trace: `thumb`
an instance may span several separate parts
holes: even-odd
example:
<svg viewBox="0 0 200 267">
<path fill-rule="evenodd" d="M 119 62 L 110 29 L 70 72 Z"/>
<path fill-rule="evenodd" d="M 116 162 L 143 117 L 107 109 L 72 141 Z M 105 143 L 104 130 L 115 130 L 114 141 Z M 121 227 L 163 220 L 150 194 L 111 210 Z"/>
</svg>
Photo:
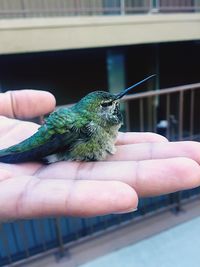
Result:
<svg viewBox="0 0 200 267">
<path fill-rule="evenodd" d="M 54 96 L 50 93 L 45 91 L 29 90 L 20 90 L 18 91 L 9 91 L 5 93 L 0 93 L 0 114 L 11 118 L 17 118 L 21 119 L 26 118 L 31 118 L 43 115 L 48 113 L 54 110 L 55 106 L 55 100 Z"/>
</svg>

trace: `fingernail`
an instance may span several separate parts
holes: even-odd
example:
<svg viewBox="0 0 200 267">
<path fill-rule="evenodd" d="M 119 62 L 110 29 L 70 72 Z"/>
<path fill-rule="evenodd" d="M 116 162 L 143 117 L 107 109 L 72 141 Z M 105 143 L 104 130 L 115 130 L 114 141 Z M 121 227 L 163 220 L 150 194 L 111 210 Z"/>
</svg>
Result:
<svg viewBox="0 0 200 267">
<path fill-rule="evenodd" d="M 113 212 L 113 214 L 122 214 L 129 213 L 137 211 L 137 208 L 131 208 L 133 209 L 124 210 L 126 211 Z"/>
</svg>

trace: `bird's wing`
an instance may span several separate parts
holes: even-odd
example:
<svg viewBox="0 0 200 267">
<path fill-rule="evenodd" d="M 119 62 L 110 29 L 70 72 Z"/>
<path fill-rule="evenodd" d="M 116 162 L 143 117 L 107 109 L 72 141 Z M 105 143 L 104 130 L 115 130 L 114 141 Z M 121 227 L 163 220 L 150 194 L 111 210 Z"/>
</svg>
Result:
<svg viewBox="0 0 200 267">
<path fill-rule="evenodd" d="M 44 124 L 40 127 L 36 133 L 27 139 L 16 145 L 10 147 L 6 149 L 0 150 L 0 162 L 11 163 L 28 162 L 26 161 L 40 160 L 48 155 L 56 153 L 65 149 L 73 142 L 78 139 L 91 134 L 91 127 L 89 127 L 85 119 L 81 120 L 77 123 L 77 116 L 69 109 L 62 108 L 52 113 L 49 116 Z M 76 127 L 73 125 L 76 124 Z"/>
</svg>

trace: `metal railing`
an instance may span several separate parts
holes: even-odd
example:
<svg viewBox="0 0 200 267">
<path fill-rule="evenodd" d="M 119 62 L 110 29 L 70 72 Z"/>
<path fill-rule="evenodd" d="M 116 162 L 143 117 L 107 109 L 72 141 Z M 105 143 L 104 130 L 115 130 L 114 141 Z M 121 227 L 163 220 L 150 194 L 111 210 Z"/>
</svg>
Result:
<svg viewBox="0 0 200 267">
<path fill-rule="evenodd" d="M 153 91 L 127 96 L 123 99 L 126 103 L 126 129 L 136 131 L 149 131 L 160 132 L 170 140 L 181 140 L 186 139 L 195 140 L 199 140 L 200 132 L 200 125 L 198 119 L 198 99 L 200 102 L 200 83 L 194 84 L 169 88 L 161 90 Z M 131 113 L 138 115 L 131 115 Z"/>
<path fill-rule="evenodd" d="M 71 16 L 86 16 L 109 15 L 125 15 L 145 13 L 170 12 L 196 12 L 200 11 L 200 0 L 177 0 L 173 1 L 167 0 L 0 0 L 0 18 L 18 18 L 41 17 L 48 17 Z"/>
<path fill-rule="evenodd" d="M 70 245 L 74 245 L 79 242 L 101 234 L 128 223 L 133 223 L 167 210 L 179 211 L 183 203 L 191 201 L 195 199 L 200 199 L 200 188 L 194 189 L 152 198 L 140 199 L 139 208 L 137 212 L 120 215 L 113 215 L 91 218 L 55 218 L 47 219 L 27 220 L 0 224 L 0 266 L 11 265 L 16 266 L 22 263 L 28 264 L 28 261 L 54 253 L 56 257 L 64 255 Z M 199 118 L 200 110 L 200 83 L 190 85 L 182 86 L 155 91 L 151 91 L 127 96 L 124 100 L 126 104 L 126 125 L 132 130 L 144 131 L 149 130 L 153 130 L 161 133 L 167 136 L 172 140 L 188 139 L 189 140 L 199 140 L 200 132 L 200 122 Z"/>
</svg>

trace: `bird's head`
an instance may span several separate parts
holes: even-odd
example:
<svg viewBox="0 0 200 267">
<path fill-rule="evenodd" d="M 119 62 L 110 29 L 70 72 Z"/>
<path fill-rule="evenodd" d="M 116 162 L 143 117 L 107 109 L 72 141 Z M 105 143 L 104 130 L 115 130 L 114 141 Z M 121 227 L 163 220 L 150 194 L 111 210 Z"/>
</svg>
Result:
<svg viewBox="0 0 200 267">
<path fill-rule="evenodd" d="M 82 112 L 83 111 L 89 114 L 89 116 L 94 117 L 94 120 L 97 116 L 106 122 L 104 123 L 108 122 L 112 124 L 118 124 L 122 122 L 122 116 L 120 110 L 120 103 L 119 105 L 120 100 L 117 97 L 117 96 L 108 92 L 102 91 L 95 91 L 90 93 L 83 98 L 76 104 L 76 108 L 78 108 L 78 110 Z"/>
<path fill-rule="evenodd" d="M 99 118 L 107 123 L 107 122 L 111 124 L 120 124 L 122 121 L 122 115 L 120 111 L 120 100 L 131 90 L 135 87 L 144 82 L 156 75 L 152 75 L 122 91 L 119 94 L 115 95 L 108 92 L 102 91 L 95 91 L 90 93 L 83 98 L 77 103 L 75 107 L 79 112 L 83 112 L 87 113 L 91 116 L 89 117 Z"/>
</svg>

